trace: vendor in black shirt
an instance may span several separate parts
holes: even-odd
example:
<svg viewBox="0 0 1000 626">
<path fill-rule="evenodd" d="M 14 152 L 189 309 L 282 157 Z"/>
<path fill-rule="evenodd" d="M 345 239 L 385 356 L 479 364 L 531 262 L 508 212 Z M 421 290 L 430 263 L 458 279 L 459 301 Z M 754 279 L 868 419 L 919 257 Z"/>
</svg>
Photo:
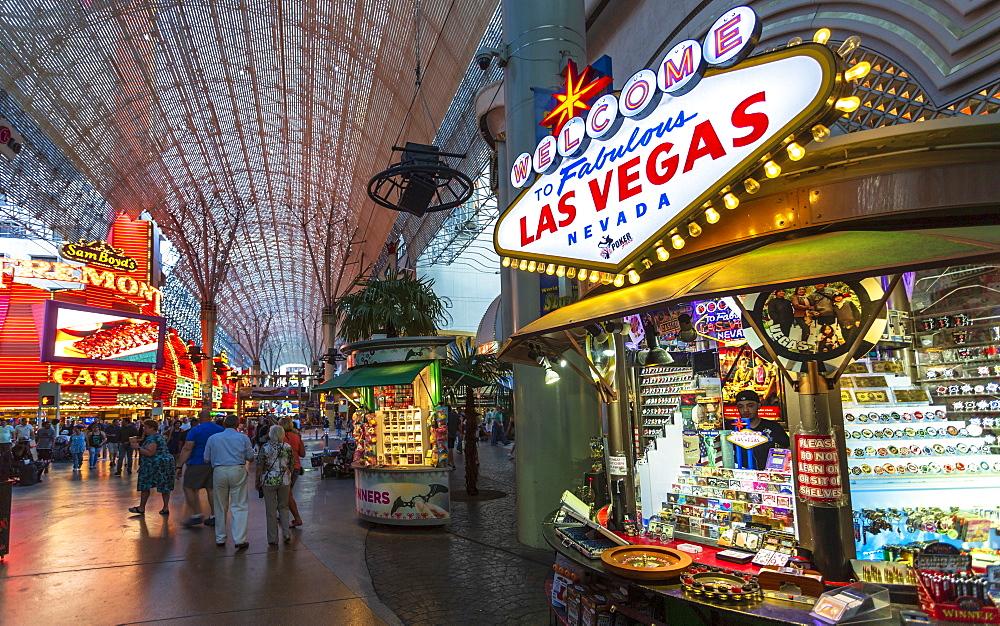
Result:
<svg viewBox="0 0 1000 626">
<path fill-rule="evenodd" d="M 754 466 L 754 469 L 761 470 L 765 469 L 769 451 L 773 448 L 790 449 L 790 439 L 783 427 L 777 422 L 758 417 L 758 412 L 760 405 L 760 399 L 757 393 L 751 390 L 743 390 L 736 395 L 735 402 L 742 422 L 748 424 L 742 427 L 765 434 L 770 441 L 762 444 L 751 449 Z M 741 429 L 734 426 L 734 430 Z"/>
</svg>

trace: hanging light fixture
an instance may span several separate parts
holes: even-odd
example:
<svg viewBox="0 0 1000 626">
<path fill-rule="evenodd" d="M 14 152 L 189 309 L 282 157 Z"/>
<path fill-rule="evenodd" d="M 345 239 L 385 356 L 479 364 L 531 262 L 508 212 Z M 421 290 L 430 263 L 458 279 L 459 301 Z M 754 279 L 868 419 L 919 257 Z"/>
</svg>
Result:
<svg viewBox="0 0 1000 626">
<path fill-rule="evenodd" d="M 544 383 L 547 385 L 553 384 L 559 381 L 561 377 L 557 371 L 553 368 L 550 360 L 546 358 L 543 366 L 545 370 Z"/>
<path fill-rule="evenodd" d="M 866 77 L 871 69 L 871 64 L 867 61 L 862 61 L 849 68 L 844 74 L 844 78 L 849 81 L 857 80 Z"/>
<path fill-rule="evenodd" d="M 849 96 L 837 100 L 835 104 L 835 108 L 841 111 L 848 113 L 855 111 L 860 105 L 860 99 L 856 96 Z"/>
<path fill-rule="evenodd" d="M 818 124 L 812 127 L 811 132 L 813 139 L 818 142 L 822 142 L 829 138 L 831 135 L 829 128 L 821 124 Z"/>
<path fill-rule="evenodd" d="M 852 35 L 845 40 L 837 50 L 838 55 L 845 59 L 856 49 L 861 45 L 861 38 L 857 35 Z"/>
<path fill-rule="evenodd" d="M 806 152 L 804 148 L 796 142 L 793 141 L 786 146 L 786 150 L 788 154 L 790 160 L 796 161 L 800 160 L 804 157 Z"/>
</svg>

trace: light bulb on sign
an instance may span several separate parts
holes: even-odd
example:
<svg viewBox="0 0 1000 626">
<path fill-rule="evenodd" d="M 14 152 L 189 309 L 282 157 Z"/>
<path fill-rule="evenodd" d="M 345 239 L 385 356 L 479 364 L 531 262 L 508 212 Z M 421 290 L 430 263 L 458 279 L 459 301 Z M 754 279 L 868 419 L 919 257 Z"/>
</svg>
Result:
<svg viewBox="0 0 1000 626">
<path fill-rule="evenodd" d="M 545 273 L 548 275 L 554 275 L 556 270 L 556 266 L 553 264 L 548 264 L 546 268 Z"/>
<path fill-rule="evenodd" d="M 729 210 L 733 210 L 739 206 L 739 200 L 735 194 L 728 192 L 723 197 L 723 202 L 725 207 Z M 759 184 L 757 184 L 757 188 L 759 189 Z M 716 217 L 716 221 L 718 221 L 718 217 Z"/>
<path fill-rule="evenodd" d="M 546 265 L 544 262 L 540 262 L 537 266 L 537 272 L 541 274 L 545 272 L 546 270 Z"/>
<path fill-rule="evenodd" d="M 527 270 L 528 272 L 532 272 L 536 271 L 537 265 L 538 264 L 534 261 L 530 261 L 527 266 Z"/>
<path fill-rule="evenodd" d="M 719 221 L 721 216 L 715 208 L 710 206 L 705 211 L 705 216 L 707 223 L 711 224 L 715 224 Z"/>
<path fill-rule="evenodd" d="M 643 269 L 649 269 L 652 267 L 653 263 L 648 257 L 644 257 L 640 259 L 641 266 L 642 264 Z"/>
<path fill-rule="evenodd" d="M 658 260 L 662 262 L 669 260 L 669 251 L 663 246 L 657 246 L 655 250 Z"/>
<path fill-rule="evenodd" d="M 688 225 L 688 232 L 691 237 L 698 237 L 702 233 L 702 229 L 700 225 L 696 222 L 690 222 Z"/>
<path fill-rule="evenodd" d="M 629 269 L 627 275 L 628 273 L 628 279 L 631 284 L 637 284 L 640 280 L 640 276 L 638 272 L 634 269 Z"/>
<path fill-rule="evenodd" d="M 556 269 L 555 275 L 560 278 L 564 277 L 566 274 L 566 270 L 565 266 L 561 265 L 559 265 Z"/>
<path fill-rule="evenodd" d="M 615 287 L 622 287 L 624 284 L 625 280 L 625 276 L 623 274 L 619 274 L 615 276 L 613 283 Z"/>
<path fill-rule="evenodd" d="M 683 248 L 685 244 L 685 240 L 678 234 L 674 234 L 671 238 L 671 242 L 674 248 L 679 250 Z"/>
<path fill-rule="evenodd" d="M 586 269 L 580 269 L 577 274 L 579 280 L 583 281 L 587 280 L 588 276 L 588 270 Z"/>
<path fill-rule="evenodd" d="M 577 272 L 576 268 L 572 267 L 568 267 L 565 272 L 565 276 L 569 279 L 574 279 L 576 276 Z"/>
<path fill-rule="evenodd" d="M 502 267 L 509 267 L 511 264 L 511 258 L 509 257 L 504 257 L 501 263 Z"/>
<path fill-rule="evenodd" d="M 801 159 L 805 156 L 805 150 L 802 146 L 795 142 L 791 142 L 786 148 L 789 158 L 794 161 L 797 161 Z"/>
<path fill-rule="evenodd" d="M 802 43 L 803 39 L 797 36 L 790 39 L 787 44 L 787 47 L 793 47 Z"/>
<path fill-rule="evenodd" d="M 856 35 L 852 35 L 845 40 L 838 49 L 837 52 L 842 58 L 846 58 L 852 52 L 860 46 L 861 42 L 861 38 Z"/>
<path fill-rule="evenodd" d="M 855 111 L 860 105 L 860 99 L 855 96 L 846 97 L 838 99 L 835 104 L 835 108 L 841 111 L 848 113 Z"/>
<path fill-rule="evenodd" d="M 527 260 L 523 259 L 519 262 L 518 268 L 523 271 L 527 269 L 528 264 Z"/>
<path fill-rule="evenodd" d="M 596 271 L 591 271 L 590 276 L 590 282 L 595 284 L 600 281 L 601 277 L 601 273 Z"/>
<path fill-rule="evenodd" d="M 816 43 L 823 44 L 825 45 L 829 40 L 831 35 L 831 31 L 827 28 L 821 28 L 814 33 L 813 40 Z"/>
<path fill-rule="evenodd" d="M 764 165 L 764 169 L 765 175 L 769 178 L 774 178 L 778 177 L 781 173 L 781 167 L 777 163 L 772 160 L 768 160 Z"/>
<path fill-rule="evenodd" d="M 759 182 L 755 179 L 751 177 L 744 180 L 744 187 L 748 194 L 754 194 L 758 192 L 761 188 Z"/>
<path fill-rule="evenodd" d="M 819 124 L 812 127 L 811 132 L 813 139 L 818 142 L 822 142 L 829 138 L 831 135 L 829 128 L 821 124 Z"/>
<path fill-rule="evenodd" d="M 856 64 L 844 72 L 844 78 L 849 81 L 857 80 L 866 77 L 871 70 L 871 64 L 867 61 L 863 61 Z"/>
<path fill-rule="evenodd" d="M 601 283 L 604 285 L 609 285 L 613 283 L 614 277 L 611 273 L 602 273 L 601 278 Z"/>
</svg>

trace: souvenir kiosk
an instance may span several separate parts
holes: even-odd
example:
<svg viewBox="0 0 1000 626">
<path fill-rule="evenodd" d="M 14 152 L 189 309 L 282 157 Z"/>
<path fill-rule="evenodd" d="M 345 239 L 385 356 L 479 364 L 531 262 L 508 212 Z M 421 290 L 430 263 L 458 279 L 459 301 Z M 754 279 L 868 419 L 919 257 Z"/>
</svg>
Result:
<svg viewBox="0 0 1000 626">
<path fill-rule="evenodd" d="M 356 509 L 359 518 L 376 523 L 408 526 L 441 525 L 450 520 L 449 468 L 447 464 L 447 413 L 439 407 L 442 388 L 442 362 L 452 339 L 447 337 L 408 337 L 355 342 L 341 348 L 348 358 L 348 371 L 316 387 L 314 391 L 339 392 L 355 408 L 353 432 L 357 445 L 353 464 L 356 487 Z"/>
</svg>

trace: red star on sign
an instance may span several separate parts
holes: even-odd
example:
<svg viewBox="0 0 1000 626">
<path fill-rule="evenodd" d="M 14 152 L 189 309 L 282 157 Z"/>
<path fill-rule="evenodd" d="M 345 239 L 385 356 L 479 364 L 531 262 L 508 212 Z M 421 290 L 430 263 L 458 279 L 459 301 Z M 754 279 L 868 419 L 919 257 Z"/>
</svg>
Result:
<svg viewBox="0 0 1000 626">
<path fill-rule="evenodd" d="M 565 93 L 553 95 L 559 103 L 538 125 L 553 128 L 553 134 L 558 134 L 564 124 L 573 118 L 581 111 L 585 111 L 590 109 L 589 101 L 601 93 L 612 81 L 611 77 L 603 76 L 593 78 L 596 72 L 592 67 L 588 66 L 578 76 L 576 64 L 570 59 L 567 63 Z"/>
</svg>

